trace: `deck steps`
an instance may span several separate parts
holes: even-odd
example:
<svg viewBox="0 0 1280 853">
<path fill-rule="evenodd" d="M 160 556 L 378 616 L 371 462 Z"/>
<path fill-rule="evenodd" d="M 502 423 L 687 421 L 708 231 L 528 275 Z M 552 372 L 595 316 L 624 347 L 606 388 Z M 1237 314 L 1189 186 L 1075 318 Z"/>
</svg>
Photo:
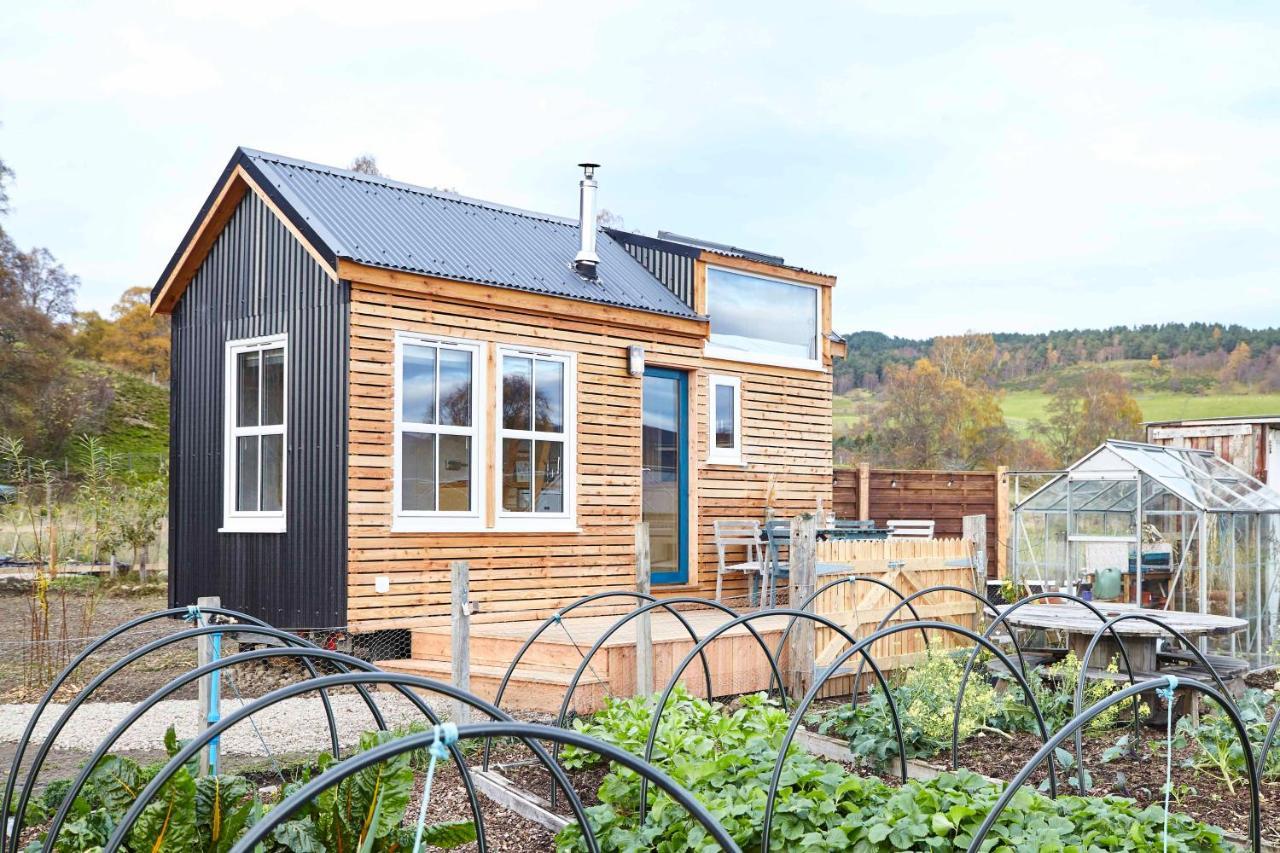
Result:
<svg viewBox="0 0 1280 853">
<path fill-rule="evenodd" d="M 519 709 L 557 713 L 572 676 L 572 670 L 539 668 L 522 664 L 509 682 L 502 705 L 504 709 Z M 378 666 L 387 671 L 419 676 L 449 683 L 453 677 L 449 660 L 399 659 L 378 662 Z M 570 709 L 579 713 L 588 713 L 602 707 L 609 686 L 606 678 L 588 672 L 578 682 Z M 471 691 L 487 701 L 493 701 L 507 667 L 473 662 L 470 669 Z"/>
<path fill-rule="evenodd" d="M 522 656 L 503 697 L 502 709 L 558 713 L 565 692 L 585 653 L 619 620 L 617 615 L 574 616 L 547 627 Z M 581 714 L 599 710 L 608 696 L 631 696 L 636 692 L 635 621 L 623 626 L 604 643 L 585 669 L 573 696 L 571 709 Z M 474 693 L 492 702 L 505 671 L 540 622 L 472 623 L 470 631 L 471 686 Z M 766 689 L 770 682 L 767 660 L 745 627 L 734 626 L 706 650 L 717 697 Z M 451 682 L 452 637 L 448 625 L 433 625 L 411 629 L 411 659 L 377 662 L 385 669 Z M 672 672 L 693 646 L 686 628 L 667 612 L 651 614 L 655 677 L 658 689 L 670 679 Z M 699 636 L 705 636 L 730 617 L 718 611 L 691 610 L 681 614 Z M 787 618 L 767 617 L 755 625 L 770 648 L 777 643 Z M 701 666 L 695 662 L 686 673 L 685 683 L 694 694 L 706 693 Z"/>
</svg>

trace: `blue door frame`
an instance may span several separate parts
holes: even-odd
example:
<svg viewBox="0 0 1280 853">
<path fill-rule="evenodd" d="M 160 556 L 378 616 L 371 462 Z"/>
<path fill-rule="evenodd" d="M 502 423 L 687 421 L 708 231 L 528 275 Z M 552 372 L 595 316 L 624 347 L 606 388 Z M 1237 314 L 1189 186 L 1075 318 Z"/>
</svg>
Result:
<svg viewBox="0 0 1280 853">
<path fill-rule="evenodd" d="M 689 482 L 688 373 L 666 368 L 650 367 L 645 370 L 645 396 L 649 398 L 642 401 L 642 464 L 645 468 L 642 477 L 642 492 L 654 484 L 655 494 L 642 494 L 642 515 L 648 520 L 669 515 L 671 501 L 665 493 L 665 486 L 673 485 L 676 491 L 674 531 L 669 524 L 650 522 L 651 555 L 653 559 L 652 584 L 679 584 L 689 582 L 689 509 L 688 486 Z M 673 430 L 661 428 L 669 425 L 674 420 L 675 445 L 673 456 L 668 460 L 661 451 L 662 446 L 651 443 L 668 436 Z M 674 382 L 674 394 L 649 392 L 667 392 L 670 388 L 650 387 L 649 379 Z M 671 472 L 663 471 L 674 464 L 674 481 L 658 478 L 671 476 Z M 675 553 L 668 555 L 673 546 Z"/>
</svg>

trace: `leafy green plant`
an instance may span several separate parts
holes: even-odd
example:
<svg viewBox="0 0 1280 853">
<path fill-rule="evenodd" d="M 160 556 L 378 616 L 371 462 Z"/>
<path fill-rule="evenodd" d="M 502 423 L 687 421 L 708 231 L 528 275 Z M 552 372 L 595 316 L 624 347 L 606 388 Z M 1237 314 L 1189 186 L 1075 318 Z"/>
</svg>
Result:
<svg viewBox="0 0 1280 853">
<path fill-rule="evenodd" d="M 822 761 L 804 752 L 792 751 L 786 761 L 773 817 L 771 844 L 777 849 L 880 851 L 905 850 L 965 850 L 1002 788 L 968 771 L 942 774 L 929 782 L 912 781 L 896 789 L 878 779 L 853 775 L 838 764 Z M 759 846 L 767 790 L 781 740 L 766 721 L 771 707 L 763 702 L 738 717 L 742 724 L 752 720 L 754 736 L 736 737 L 691 730 L 685 734 L 694 750 L 666 753 L 657 763 L 679 784 L 694 794 L 743 849 Z M 1008 853 L 1024 850 L 1088 851 L 1093 850 L 1161 851 L 1164 811 L 1158 806 L 1142 808 L 1129 799 L 1061 796 L 1055 801 L 1024 788 L 1019 790 L 995 824 L 986 849 Z M 603 849 L 715 851 L 719 849 L 701 826 L 668 797 L 650 786 L 647 819 L 639 821 L 640 780 L 634 773 L 615 771 L 606 776 L 598 790 L 600 804 L 588 809 L 588 818 Z M 1229 849 L 1218 831 L 1182 815 L 1170 816 L 1168 851 L 1219 851 Z M 584 722 L 595 736 L 618 745 L 635 742 L 630 715 L 614 712 Z M 557 849 L 564 851 L 586 849 L 581 828 L 572 823 L 557 835 Z M 681 719 L 697 720 L 703 708 Z M 714 741 L 721 749 L 710 748 L 701 741 Z"/>
<path fill-rule="evenodd" d="M 364 769 L 331 787 L 309 802 L 273 832 L 271 851 L 359 851 L 363 853 L 392 853 L 413 847 L 414 828 L 401 825 L 413 791 L 414 775 L 412 752 L 402 754 Z M 450 821 L 424 827 L 423 840 L 430 846 L 451 848 L 475 841 L 476 829 L 472 821 Z M 396 732 L 377 731 L 362 734 L 358 751 L 366 751 L 396 739 Z M 326 752 L 318 758 L 317 767 L 322 772 L 334 764 L 336 760 Z M 307 781 L 305 777 L 282 790 L 281 799 L 285 799 Z"/>
<path fill-rule="evenodd" d="M 789 716 L 763 694 L 748 695 L 740 699 L 736 710 L 726 713 L 723 706 L 696 698 L 679 682 L 668 699 L 655 738 L 654 760 L 662 760 L 669 756 L 680 754 L 711 757 L 744 745 L 754 738 L 776 739 L 785 732 L 789 722 Z M 633 754 L 643 755 L 658 696 L 652 697 L 608 698 L 604 709 L 590 717 L 576 719 L 573 724 L 575 730 L 592 737 L 604 739 Z M 560 756 L 563 766 L 571 770 L 598 765 L 601 760 L 597 754 L 566 745 Z"/>
<path fill-rule="evenodd" d="M 1081 662 L 1074 652 L 1068 652 L 1064 659 L 1052 665 L 1030 668 L 1028 681 L 1049 733 L 1053 734 L 1062 729 L 1075 715 L 1074 694 L 1082 667 Z M 1039 735 L 1040 731 L 1031 705 L 1025 702 L 1021 688 L 1009 673 L 1001 673 L 997 676 L 1007 683 L 998 712 L 991 719 L 992 725 L 1006 732 L 1026 732 Z M 1123 720 L 1131 718 L 1132 703 L 1115 704 L 1086 724 L 1086 731 L 1100 731 L 1113 728 Z M 1119 681 L 1105 679 L 1091 679 L 1086 681 L 1081 710 L 1103 700 L 1122 687 Z M 1120 673 L 1117 659 L 1111 659 L 1106 671 L 1114 675 Z M 1139 714 L 1145 716 L 1147 709 L 1141 705 Z"/>
<path fill-rule="evenodd" d="M 413 789 L 415 753 L 406 753 L 360 772 L 327 790 L 274 832 L 266 853 L 303 853 L 342 850 L 364 853 L 395 853 L 412 848 L 415 828 L 401 825 Z M 144 809 L 131 830 L 124 850 L 152 853 L 227 853 L 238 839 L 267 809 L 250 780 L 238 775 L 197 776 L 194 761 L 179 769 Z M 54 853 L 77 853 L 103 846 L 138 795 L 164 765 L 160 763 L 143 766 L 126 757 L 110 755 L 99 761 L 76 799 L 53 847 Z M 449 821 L 424 827 L 424 844 L 440 848 L 453 848 L 476 840 L 476 829 L 473 821 Z M 29 805 L 24 821 L 29 825 L 48 819 L 57 811 L 71 784 L 62 779 L 49 785 L 42 796 Z M 358 749 L 369 750 L 408 732 L 374 732 L 363 735 Z M 183 747 L 170 726 L 163 741 L 170 758 Z M 309 768 L 281 792 L 281 801 L 309 779 Z M 322 754 L 316 763 L 321 772 L 336 763 L 331 755 Z M 43 850 L 43 837 L 27 846 L 28 853 Z"/>
<path fill-rule="evenodd" d="M 938 652 L 929 654 L 924 661 L 909 669 L 903 681 L 891 689 L 901 724 L 904 744 L 908 758 L 931 756 L 951 745 L 955 702 L 964 668 L 952 655 Z M 882 691 L 874 690 L 865 702 L 836 708 L 812 718 L 821 734 L 835 734 L 848 739 L 853 754 L 882 766 L 897 756 L 898 748 L 889 700 Z M 972 677 L 968 683 L 960 716 L 959 737 L 962 742 L 980 730 L 995 731 L 987 724 L 1002 705 L 991 685 L 980 677 Z"/>
<path fill-rule="evenodd" d="M 1202 714 L 1198 724 L 1188 715 L 1178 721 L 1174 742 L 1176 747 L 1195 746 L 1193 754 L 1184 762 L 1184 766 L 1194 767 L 1222 780 L 1230 793 L 1234 793 L 1236 783 L 1246 778 L 1247 767 L 1244 750 L 1234 726 L 1224 712 Z M 1237 702 L 1237 709 L 1249 735 L 1250 747 L 1255 753 L 1264 741 L 1268 724 L 1269 707 L 1274 698 L 1273 692 L 1249 688 Z M 1267 778 L 1280 777 L 1280 749 L 1272 749 L 1262 773 Z"/>
</svg>

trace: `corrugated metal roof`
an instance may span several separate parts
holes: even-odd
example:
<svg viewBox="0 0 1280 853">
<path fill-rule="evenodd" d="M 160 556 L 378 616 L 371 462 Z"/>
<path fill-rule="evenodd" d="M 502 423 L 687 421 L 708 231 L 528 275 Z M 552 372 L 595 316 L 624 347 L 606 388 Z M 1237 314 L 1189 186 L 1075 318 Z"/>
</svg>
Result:
<svg viewBox="0 0 1280 853">
<path fill-rule="evenodd" d="M 601 228 L 596 246 L 600 259 L 598 279 L 586 280 L 572 269 L 572 260 L 579 247 L 578 221 L 522 210 L 344 170 L 247 149 L 239 150 L 273 195 L 278 194 L 287 214 L 301 217 L 306 227 L 323 245 L 321 252 L 367 265 L 690 318 L 699 316 L 643 267 Z"/>
</svg>

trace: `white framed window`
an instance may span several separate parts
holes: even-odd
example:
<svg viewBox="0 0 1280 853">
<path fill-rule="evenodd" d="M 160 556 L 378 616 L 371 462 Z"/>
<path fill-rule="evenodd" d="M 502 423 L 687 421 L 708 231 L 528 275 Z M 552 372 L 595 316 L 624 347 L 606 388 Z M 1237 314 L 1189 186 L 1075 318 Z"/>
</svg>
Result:
<svg viewBox="0 0 1280 853">
<path fill-rule="evenodd" d="M 480 454 L 483 418 L 483 362 L 480 343 L 431 337 L 402 332 L 396 334 L 394 369 L 393 531 L 458 531 L 477 530 L 482 528 L 483 482 Z"/>
<path fill-rule="evenodd" d="M 575 526 L 576 358 L 572 353 L 500 347 L 497 354 L 501 383 L 500 390 L 496 476 L 498 528 L 508 530 L 544 530 L 571 529 Z"/>
<path fill-rule="evenodd" d="M 707 356 L 747 362 L 822 370 L 820 335 L 821 334 L 819 287 L 708 265 L 706 279 L 710 335 L 704 351 Z"/>
<path fill-rule="evenodd" d="M 222 532 L 284 532 L 286 499 L 288 392 L 287 335 L 275 335 L 231 341 L 226 344 L 224 406 L 224 515 Z"/>
<path fill-rule="evenodd" d="M 739 377 L 713 375 L 708 378 L 708 447 L 707 462 L 715 464 L 742 464 L 741 385 Z"/>
</svg>

